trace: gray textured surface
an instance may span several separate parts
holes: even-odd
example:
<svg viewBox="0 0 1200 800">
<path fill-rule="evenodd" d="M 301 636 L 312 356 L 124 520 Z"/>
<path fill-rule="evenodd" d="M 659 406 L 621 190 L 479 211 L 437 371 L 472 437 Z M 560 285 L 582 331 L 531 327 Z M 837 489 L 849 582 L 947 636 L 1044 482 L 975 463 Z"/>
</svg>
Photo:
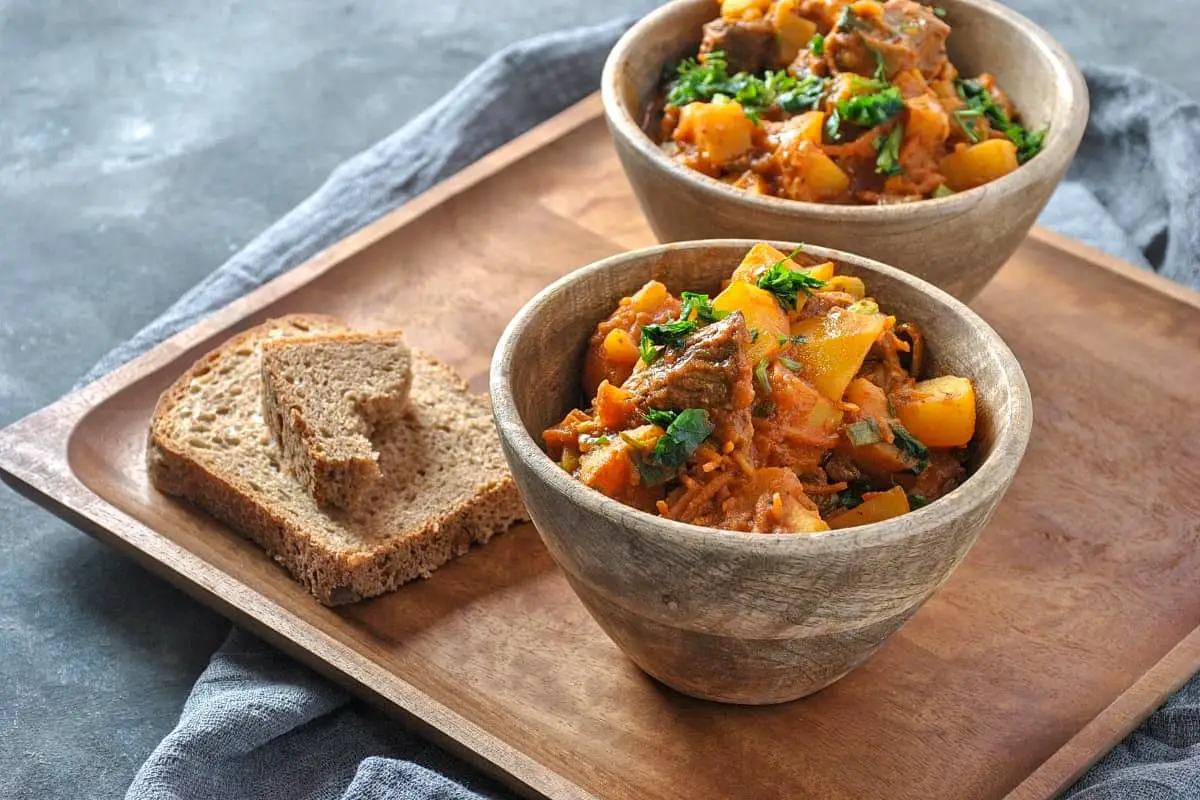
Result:
<svg viewBox="0 0 1200 800">
<path fill-rule="evenodd" d="M 602 5 L 544 0 L 525 2 L 280 2 L 113 0 L 88 4 L 51 0 L 0 0 L 0 369 L 0 424 L 54 400 L 107 349 L 134 333 L 192 284 L 311 191 L 338 162 L 393 130 L 438 97 L 488 53 L 532 33 L 645 9 L 653 3 L 619 0 Z M 119 796 L 144 756 L 173 725 L 187 691 L 227 628 L 221 620 L 82 535 L 0 488 L 0 797 Z M 1082 61 L 1135 66 L 1200 98 L 1200 75 L 1178 69 L 1193 48 L 1200 25 L 1186 12 L 1194 0 L 1169 0 L 1132 6 L 1110 0 L 1084 5 L 1023 0 L 1012 4 L 1044 24 Z"/>
</svg>

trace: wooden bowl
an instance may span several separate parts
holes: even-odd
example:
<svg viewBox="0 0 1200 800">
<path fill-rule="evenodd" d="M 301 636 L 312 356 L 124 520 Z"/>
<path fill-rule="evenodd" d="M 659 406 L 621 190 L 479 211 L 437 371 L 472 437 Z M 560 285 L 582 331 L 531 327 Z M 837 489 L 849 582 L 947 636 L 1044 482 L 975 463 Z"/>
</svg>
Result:
<svg viewBox="0 0 1200 800">
<path fill-rule="evenodd" d="M 582 402 L 580 378 L 586 345 L 597 323 L 648 280 L 662 280 L 675 294 L 684 289 L 715 292 L 754 242 L 742 240 L 716 240 L 663 245 L 615 256 L 569 274 L 533 298 L 511 321 L 493 357 L 490 379 L 496 421 L 509 466 L 542 539 L 581 600 L 608 635 L 642 669 L 665 684 L 692 696 L 732 703 L 767 704 L 799 698 L 829 685 L 861 663 L 941 585 L 965 556 L 1011 482 L 1024 453 L 1031 428 L 1031 400 L 1024 375 L 1010 350 L 990 327 L 963 304 L 914 276 L 864 258 L 816 247 L 806 248 L 812 263 L 833 259 L 844 273 L 861 277 L 886 311 L 923 326 L 932 374 L 955 373 L 975 380 L 979 408 L 974 473 L 963 485 L 926 507 L 882 523 L 813 535 L 775 535 L 728 532 L 670 521 L 624 505 L 574 480 L 542 451 L 540 433 Z"/>
<path fill-rule="evenodd" d="M 703 24 L 719 14 L 716 0 L 674 0 L 643 19 L 622 37 L 609 55 L 601 82 L 606 118 L 622 164 L 643 211 L 660 242 L 736 236 L 801 241 L 853 251 L 886 262 L 925 279 L 963 300 L 971 300 L 1019 246 L 1070 164 L 1086 127 L 1089 103 L 1085 81 L 1062 47 L 1043 30 L 1008 8 L 989 0 L 939 0 L 953 29 L 948 41 L 949 55 L 965 76 L 992 72 L 1030 126 L 1050 125 L 1044 151 L 1011 174 L 983 186 L 944 198 L 881 206 L 831 205 L 751 195 L 674 162 L 641 130 L 640 123 L 665 69 L 696 52 Z"/>
</svg>

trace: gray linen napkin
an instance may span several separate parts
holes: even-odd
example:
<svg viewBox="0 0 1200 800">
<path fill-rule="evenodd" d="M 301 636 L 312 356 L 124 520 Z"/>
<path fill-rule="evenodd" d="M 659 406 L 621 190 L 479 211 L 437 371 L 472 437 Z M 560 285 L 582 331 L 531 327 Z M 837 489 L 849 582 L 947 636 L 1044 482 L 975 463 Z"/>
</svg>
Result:
<svg viewBox="0 0 1200 800">
<path fill-rule="evenodd" d="M 168 735 L 138 773 L 127 795 L 132 800 L 200 798 L 294 798 L 301 800 L 396 798 L 460 800 L 508 796 L 507 792 L 250 635 L 235 629 L 199 680 L 174 731 Z M 389 138 L 339 167 L 320 190 L 209 277 L 127 344 L 106 356 L 85 380 L 94 379 L 240 295 L 296 265 L 596 89 L 603 58 L 630 20 L 618 20 L 606 25 L 545 36 L 511 47 L 489 60 L 442 101 Z M 1077 161 L 1040 222 L 1185 284 L 1200 288 L 1200 159 L 1200 108 L 1172 89 L 1125 70 L 1088 69 L 1093 115 Z M 1081 780 L 1071 794 L 1087 800 L 1197 796 L 1200 792 L 1200 681 L 1195 679 Z"/>
</svg>

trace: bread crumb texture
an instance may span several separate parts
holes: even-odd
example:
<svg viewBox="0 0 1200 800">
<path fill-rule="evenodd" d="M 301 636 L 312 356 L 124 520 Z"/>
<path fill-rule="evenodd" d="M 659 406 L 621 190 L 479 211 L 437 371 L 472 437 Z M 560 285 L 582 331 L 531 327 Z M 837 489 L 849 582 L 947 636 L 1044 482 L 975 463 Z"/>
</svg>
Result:
<svg viewBox="0 0 1200 800">
<path fill-rule="evenodd" d="M 415 350 L 411 357 L 411 386 L 403 413 L 376 419 L 373 435 L 380 475 L 350 508 L 323 508 L 291 473 L 262 413 L 262 356 L 264 343 L 295 337 L 350 332 L 344 324 L 327 316 L 295 315 L 265 323 L 234 338 L 199 361 L 162 395 L 153 417 L 148 444 L 148 468 L 153 484 L 161 491 L 190 500 L 259 544 L 326 605 L 344 604 L 388 592 L 417 577 L 427 577 L 438 567 L 527 517 L 505 463 L 487 397 L 470 394 L 465 383 L 451 368 Z"/>
</svg>

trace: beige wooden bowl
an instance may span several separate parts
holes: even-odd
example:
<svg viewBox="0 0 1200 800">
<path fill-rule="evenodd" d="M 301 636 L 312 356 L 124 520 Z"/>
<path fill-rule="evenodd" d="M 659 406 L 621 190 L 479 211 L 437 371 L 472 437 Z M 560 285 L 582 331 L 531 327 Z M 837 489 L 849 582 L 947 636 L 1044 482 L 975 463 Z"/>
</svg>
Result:
<svg viewBox="0 0 1200 800">
<path fill-rule="evenodd" d="M 989 0 L 939 0 L 953 29 L 948 42 L 950 56 L 966 77 L 986 71 L 994 74 L 1030 126 L 1050 125 L 1044 151 L 1014 172 L 987 185 L 945 198 L 882 206 L 830 205 L 751 195 L 675 163 L 642 131 L 639 123 L 665 69 L 696 51 L 703 23 L 718 15 L 717 0 L 674 0 L 647 16 L 626 33 L 609 55 L 602 78 L 602 96 L 606 117 L 618 154 L 643 211 L 660 242 L 736 236 L 801 241 L 857 252 L 886 262 L 925 279 L 963 300 L 971 300 L 1019 246 L 1065 173 L 1079 145 L 1088 118 L 1089 96 L 1082 76 L 1062 47 L 1043 30 L 1013 11 Z"/>
<path fill-rule="evenodd" d="M 814 247 L 806 249 L 821 260 L 834 259 L 844 273 L 860 276 L 885 310 L 922 326 L 928 346 L 930 375 L 952 373 L 973 378 L 979 397 L 976 471 L 963 485 L 925 508 L 883 523 L 813 535 L 774 535 L 728 532 L 669 521 L 628 507 L 572 479 L 542 451 L 540 433 L 582 402 L 580 380 L 585 346 L 597 323 L 648 280 L 661 280 L 672 290 L 715 291 L 754 242 L 717 240 L 657 246 L 616 256 L 571 273 L 532 299 L 510 323 L 493 356 L 490 379 L 496 421 L 510 468 L 541 537 L 583 603 L 621 650 L 650 675 L 688 695 L 733 703 L 764 704 L 792 700 L 826 687 L 860 664 L 947 579 L 966 554 L 1012 480 L 1029 439 L 1032 413 L 1028 385 L 1011 351 L 988 325 L 960 302 L 913 276 L 864 258 Z"/>
</svg>

